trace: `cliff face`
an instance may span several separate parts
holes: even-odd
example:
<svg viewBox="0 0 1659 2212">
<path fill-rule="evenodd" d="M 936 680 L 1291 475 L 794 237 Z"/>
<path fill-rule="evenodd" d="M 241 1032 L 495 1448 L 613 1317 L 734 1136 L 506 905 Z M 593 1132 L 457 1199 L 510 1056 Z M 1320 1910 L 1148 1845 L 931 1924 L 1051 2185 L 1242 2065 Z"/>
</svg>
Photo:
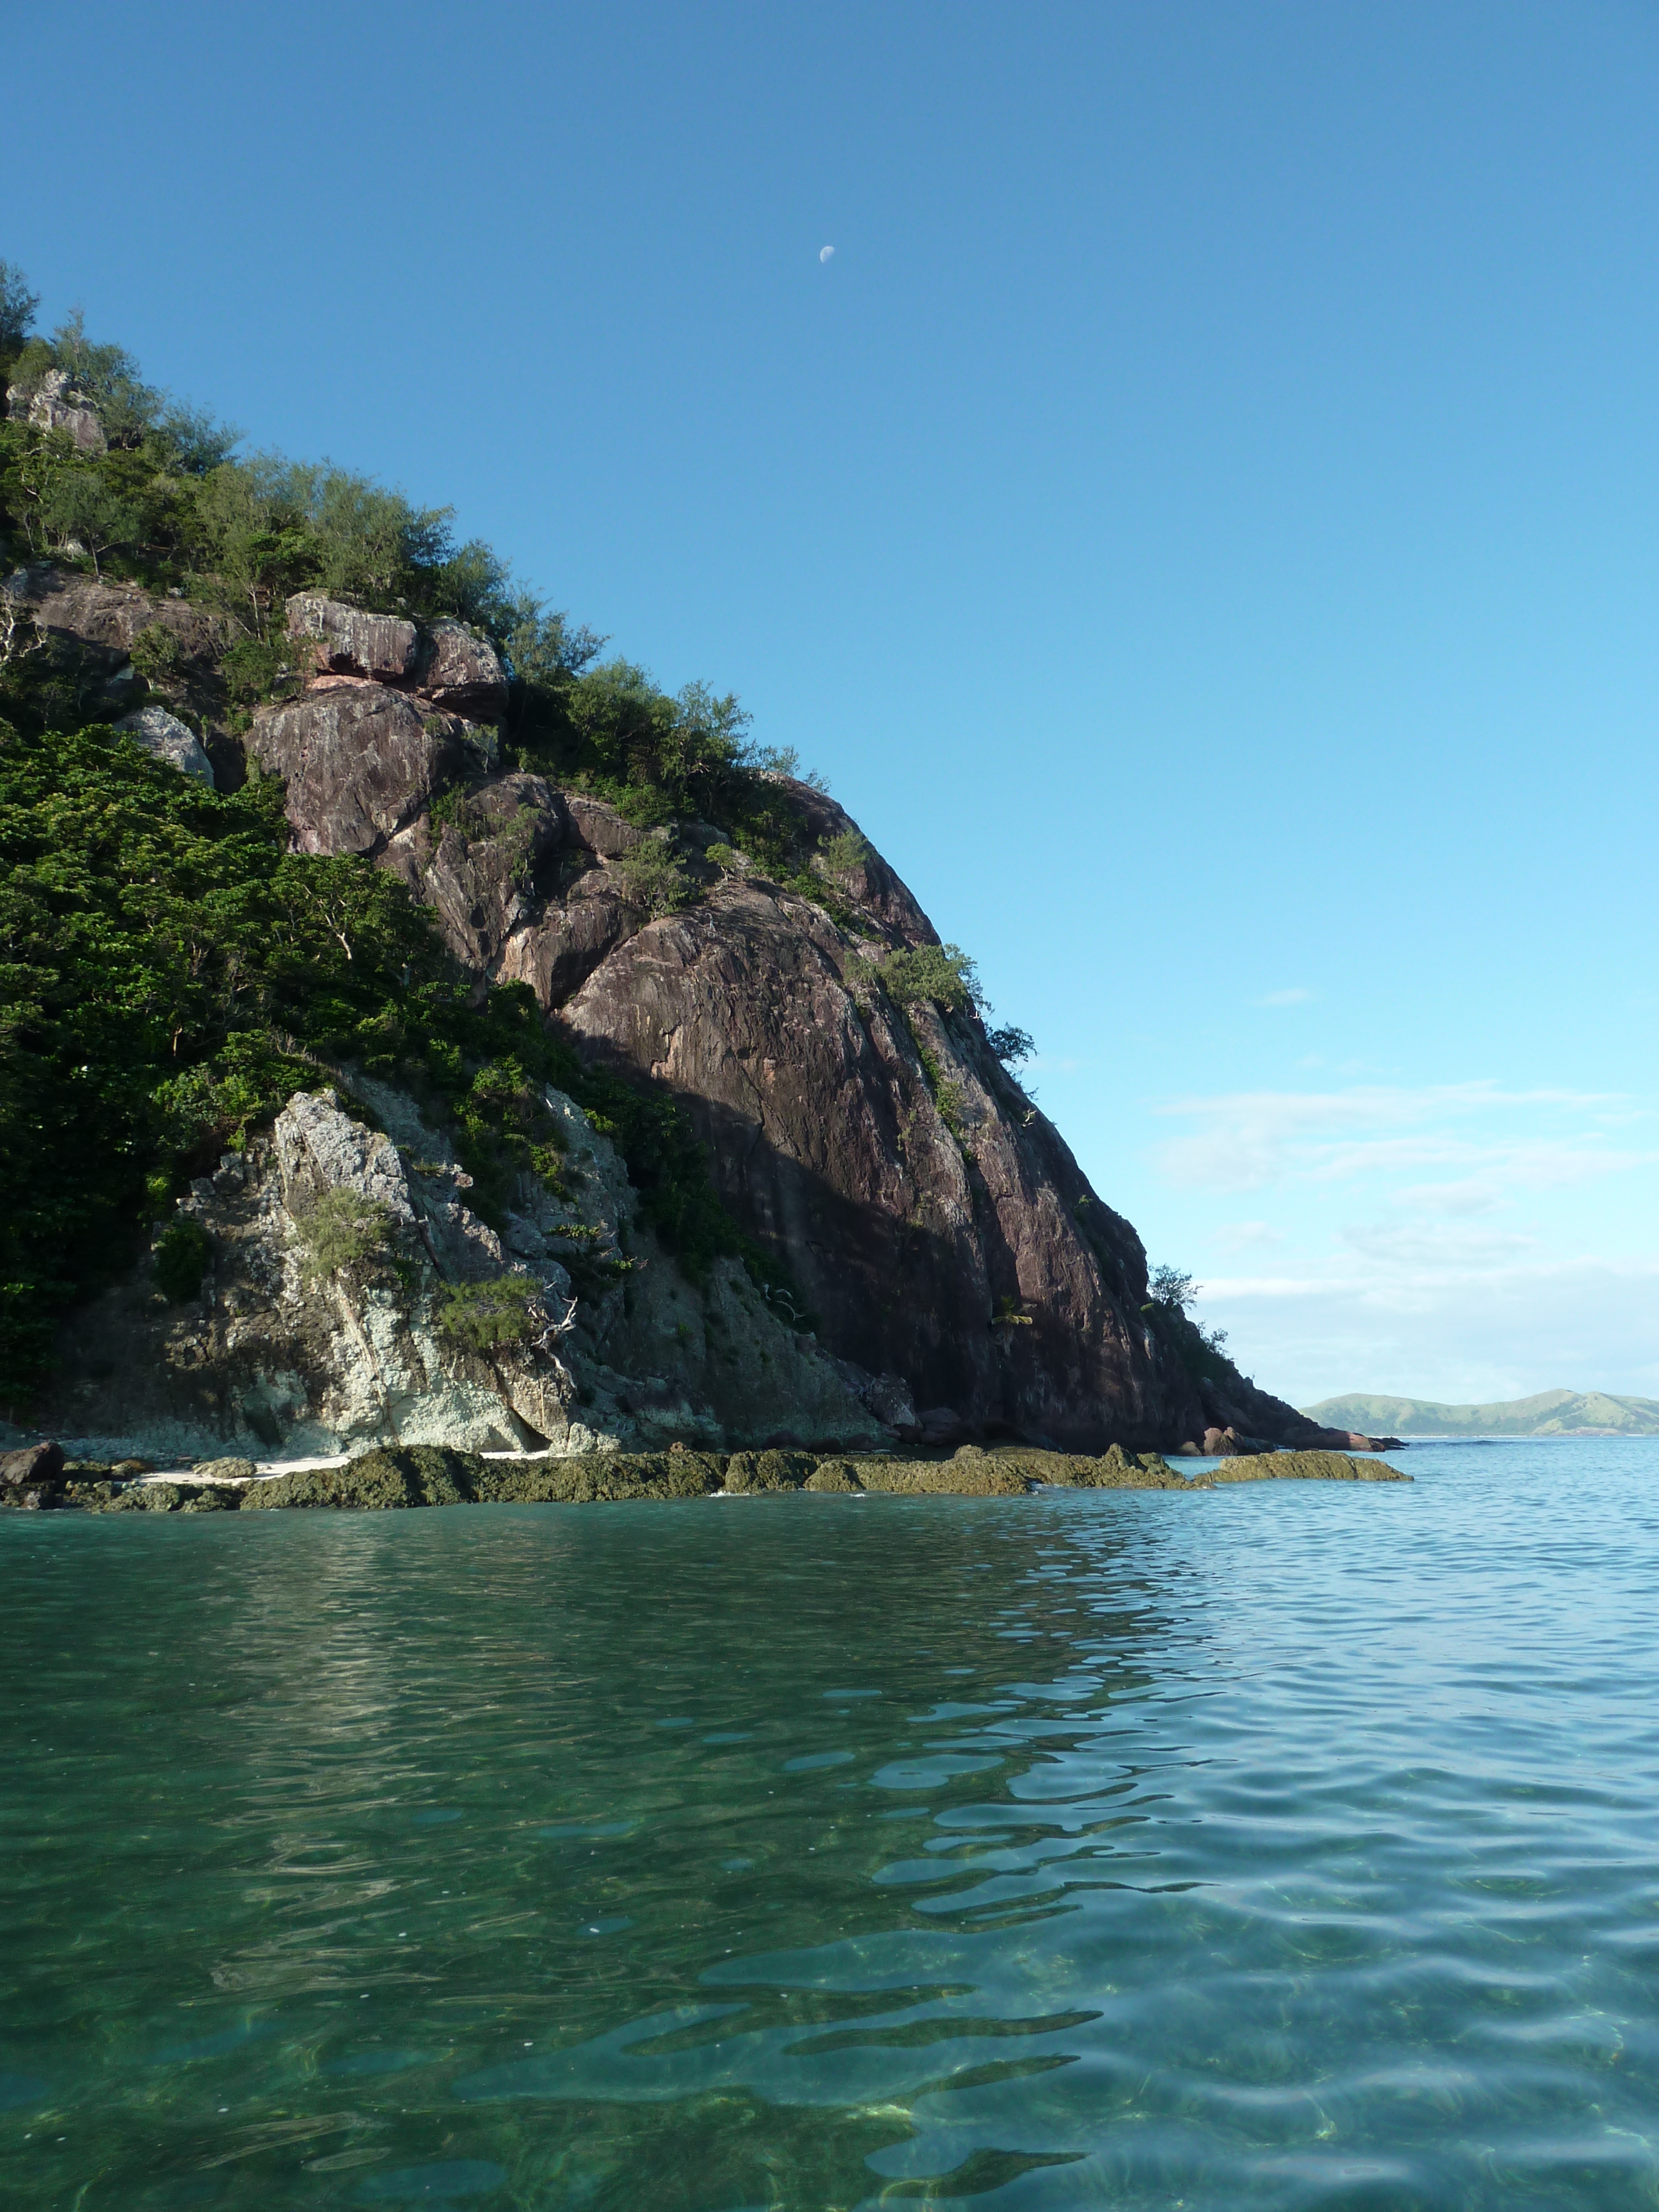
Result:
<svg viewBox="0 0 1659 2212">
<path fill-rule="evenodd" d="M 575 1317 L 534 1373 L 461 1359 L 435 1337 L 418 1292 L 375 1291 L 401 1382 L 381 1410 L 342 1346 L 368 1311 L 327 1317 L 296 1276 L 252 1327 L 202 1354 L 228 1382 L 219 1403 L 263 1408 L 290 1450 L 380 1436 L 476 1443 L 493 1422 L 500 1441 L 954 1441 L 999 1433 L 1076 1450 L 1198 1445 L 1217 1426 L 1285 1443 L 1345 1442 L 1232 1374 L 1203 1383 L 1147 1294 L 1146 1255 L 1136 1231 L 1091 1188 L 1061 1137 L 994 1054 L 977 1014 L 890 993 L 880 963 L 939 940 L 901 878 L 873 851 L 830 873 L 823 854 L 858 850 L 854 824 L 816 787 L 775 778 L 793 826 L 791 860 L 773 874 L 726 848 L 720 823 L 684 821 L 647 832 L 592 793 L 499 765 L 500 661 L 456 623 L 422 628 L 308 596 L 290 604 L 290 634 L 316 670 L 301 696 L 258 714 L 243 744 L 251 770 L 281 776 L 296 851 L 363 855 L 395 872 L 431 910 L 455 957 L 482 981 L 524 982 L 585 1060 L 668 1089 L 705 1140 L 720 1196 L 778 1273 L 758 1294 L 729 1261 L 694 1296 L 660 1254 L 627 1294 L 577 1281 Z M 63 640 L 81 629 L 106 666 L 155 609 L 31 574 L 7 587 Z M 299 1347 L 262 1369 L 313 1376 L 284 1412 L 232 1375 L 260 1334 Z M 86 1431 L 133 1432 L 107 1388 L 70 1358 Z M 249 1166 L 267 1224 L 264 1267 L 291 1243 L 269 1162 Z M 553 1294 L 561 1247 L 544 1223 L 539 1246 L 498 1250 L 492 1266 L 528 1267 Z M 653 842 L 678 890 L 653 899 L 641 848 Z M 605 1168 L 615 1213 L 631 1218 L 635 1199 L 613 1156 Z M 410 1128 L 399 1151 L 404 1164 L 434 1157 L 433 1133 Z M 235 1197 L 210 1178 L 194 1197 L 205 1219 Z M 187 1423 L 212 1426 L 204 1398 Z M 209 735 L 222 774 L 228 739 Z M 217 1249 L 235 1237 L 208 1219 Z"/>
<path fill-rule="evenodd" d="M 467 748 L 482 763 L 487 740 L 453 718 L 417 714 L 406 694 L 372 681 L 368 662 L 347 693 L 316 690 L 256 722 L 249 748 L 264 769 L 284 775 L 296 846 L 306 852 L 356 851 L 383 858 L 433 909 L 455 957 L 490 981 L 526 981 L 588 1058 L 664 1085 L 685 1105 L 708 1148 L 720 1194 L 748 1233 L 787 1271 L 826 1347 L 869 1372 L 903 1377 L 927 1432 L 940 1438 L 1004 1430 L 1078 1449 L 1172 1443 L 1206 1426 L 1193 1380 L 1145 1319 L 1146 1255 L 1134 1230 L 1093 1193 L 1062 1139 L 991 1053 L 977 1015 L 896 1004 L 869 971 L 885 953 L 939 941 L 896 872 L 871 851 L 821 902 L 742 865 L 723 872 L 702 859 L 715 824 L 659 833 L 701 894 L 689 909 L 652 917 L 622 864 L 646 836 L 605 803 L 524 773 L 486 775 L 441 827 L 429 803 Z M 843 811 L 810 785 L 787 784 L 804 852 L 856 831 Z"/>
</svg>

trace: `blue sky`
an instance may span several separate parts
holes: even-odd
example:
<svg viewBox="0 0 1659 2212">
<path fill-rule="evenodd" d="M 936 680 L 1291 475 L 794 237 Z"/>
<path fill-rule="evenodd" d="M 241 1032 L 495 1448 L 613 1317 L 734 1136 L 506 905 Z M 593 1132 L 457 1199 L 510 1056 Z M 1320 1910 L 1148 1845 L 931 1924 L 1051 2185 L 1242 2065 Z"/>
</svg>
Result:
<svg viewBox="0 0 1659 2212">
<path fill-rule="evenodd" d="M 1194 1269 L 1246 1369 L 1301 1402 L 1343 1388 L 1481 1398 L 1564 1384 L 1659 1395 L 1659 1140 L 1654 915 L 1659 12 L 1638 2 L 1048 6 L 289 6 L 273 11 L 91 0 L 74 37 L 9 43 L 0 246 L 43 290 L 47 322 L 76 302 L 158 380 L 241 424 L 251 441 L 370 470 L 438 504 L 672 687 L 699 676 L 742 694 L 763 741 L 800 748 L 1042 1048 L 1031 1079 L 1103 1195 L 1138 1224 L 1153 1256 Z"/>
</svg>

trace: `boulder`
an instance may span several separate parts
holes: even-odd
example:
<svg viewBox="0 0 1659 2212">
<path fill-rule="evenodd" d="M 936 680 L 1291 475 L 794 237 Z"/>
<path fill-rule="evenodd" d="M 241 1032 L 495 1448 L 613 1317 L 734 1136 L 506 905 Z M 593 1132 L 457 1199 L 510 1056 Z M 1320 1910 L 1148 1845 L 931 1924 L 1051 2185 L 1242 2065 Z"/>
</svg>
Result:
<svg viewBox="0 0 1659 2212">
<path fill-rule="evenodd" d="M 0 1455 L 0 1490 L 28 1491 L 55 1484 L 62 1475 L 65 1462 L 62 1446 L 53 1440 Z"/>
<path fill-rule="evenodd" d="M 198 778 L 211 789 L 216 787 L 212 766 L 198 739 L 187 726 L 163 708 L 151 704 L 124 716 L 112 726 L 118 733 L 131 737 L 143 749 L 187 775 Z"/>
<path fill-rule="evenodd" d="M 469 757 L 464 726 L 382 684 L 362 683 L 307 696 L 258 715 L 246 743 L 262 769 L 287 779 L 287 812 L 298 851 L 314 854 L 377 853 L 420 812 Z"/>
<path fill-rule="evenodd" d="M 431 624 L 426 657 L 420 671 L 417 687 L 420 696 L 441 709 L 477 722 L 496 723 L 506 714 L 508 681 L 495 647 L 457 621 L 443 620 Z"/>
<path fill-rule="evenodd" d="M 563 797 L 575 843 L 605 859 L 617 858 L 642 843 L 647 834 L 628 820 L 613 807 L 602 801 L 577 792 L 567 792 Z"/>
<path fill-rule="evenodd" d="M 398 617 L 368 613 L 320 595 L 301 592 L 287 601 L 287 627 L 289 636 L 309 642 L 315 668 L 320 673 L 345 674 L 390 684 L 414 682 L 421 654 L 420 634 L 415 623 Z"/>
<path fill-rule="evenodd" d="M 191 1471 L 199 1479 L 204 1479 L 219 1484 L 239 1483 L 253 1480 L 258 1472 L 256 1463 L 252 1460 L 239 1456 L 224 1456 L 198 1462 Z"/>
</svg>

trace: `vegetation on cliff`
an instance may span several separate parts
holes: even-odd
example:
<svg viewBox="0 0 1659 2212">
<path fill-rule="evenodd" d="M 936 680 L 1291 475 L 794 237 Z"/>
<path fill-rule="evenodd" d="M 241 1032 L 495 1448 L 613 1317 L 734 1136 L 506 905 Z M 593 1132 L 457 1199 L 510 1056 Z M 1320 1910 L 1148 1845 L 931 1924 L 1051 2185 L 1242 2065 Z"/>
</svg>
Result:
<svg viewBox="0 0 1659 2212">
<path fill-rule="evenodd" d="M 715 1195 L 701 1146 L 666 1094 L 582 1064 L 518 983 L 480 992 L 443 949 L 429 915 L 396 878 L 362 857 L 291 853 L 280 783 L 267 778 L 222 794 L 152 757 L 112 727 L 116 714 L 147 697 L 198 728 L 175 635 L 156 623 L 138 633 L 118 704 L 9 600 L 0 600 L 0 1378 L 14 1407 L 43 1371 L 60 1311 L 128 1263 L 180 1188 L 321 1071 L 396 1078 L 452 1127 L 482 1215 L 497 1220 L 513 1176 L 526 1167 L 559 1186 L 558 1129 L 541 1101 L 550 1083 L 574 1097 L 622 1154 L 651 1225 L 690 1274 L 720 1254 L 760 1259 Z M 252 708 L 297 690 L 305 673 L 283 625 L 287 595 L 310 586 L 350 603 L 465 622 L 499 648 L 511 677 L 504 741 L 520 763 L 607 799 L 639 825 L 714 814 L 737 849 L 826 896 L 848 854 L 814 872 L 778 773 L 798 763 L 752 747 L 737 699 L 696 684 L 671 698 L 632 662 L 599 659 L 603 641 L 516 584 L 488 546 L 455 540 L 451 517 L 337 468 L 231 455 L 237 435 L 149 386 L 123 349 L 90 342 L 77 315 L 47 338 L 30 335 L 34 301 L 19 271 L 0 262 L 0 383 L 9 387 L 10 415 L 0 423 L 0 572 L 40 560 L 186 600 L 212 619 L 214 681 L 228 729 L 246 727 Z M 684 869 L 653 840 L 629 861 L 644 904 L 665 912 L 690 895 Z M 161 1254 L 161 1278 L 180 1297 L 200 1284 L 205 1255 L 179 1244 Z"/>
</svg>

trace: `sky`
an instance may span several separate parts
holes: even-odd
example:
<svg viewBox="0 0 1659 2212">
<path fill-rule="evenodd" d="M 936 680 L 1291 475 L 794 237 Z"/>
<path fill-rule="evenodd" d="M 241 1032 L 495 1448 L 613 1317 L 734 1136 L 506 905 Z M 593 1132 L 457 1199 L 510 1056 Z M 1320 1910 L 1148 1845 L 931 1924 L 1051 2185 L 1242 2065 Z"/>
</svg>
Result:
<svg viewBox="0 0 1659 2212">
<path fill-rule="evenodd" d="M 1029 1080 L 1103 1197 L 1204 1289 L 1199 1310 L 1258 1382 L 1301 1404 L 1349 1389 L 1484 1401 L 1558 1386 L 1659 1395 L 1659 976 L 1655 971 L 1659 10 L 1644 0 L 1329 0 L 778 7 L 290 2 L 280 10 L 84 0 L 71 67 L 52 40 L 9 42 L 0 149 L 0 254 L 29 272 L 47 325 L 76 305 L 161 384 L 240 425 L 249 446 L 338 460 L 436 504 L 672 689 L 696 678 L 741 694 L 762 743 L 797 747 L 980 969 L 998 1014 L 1037 1039 Z"/>
</svg>

